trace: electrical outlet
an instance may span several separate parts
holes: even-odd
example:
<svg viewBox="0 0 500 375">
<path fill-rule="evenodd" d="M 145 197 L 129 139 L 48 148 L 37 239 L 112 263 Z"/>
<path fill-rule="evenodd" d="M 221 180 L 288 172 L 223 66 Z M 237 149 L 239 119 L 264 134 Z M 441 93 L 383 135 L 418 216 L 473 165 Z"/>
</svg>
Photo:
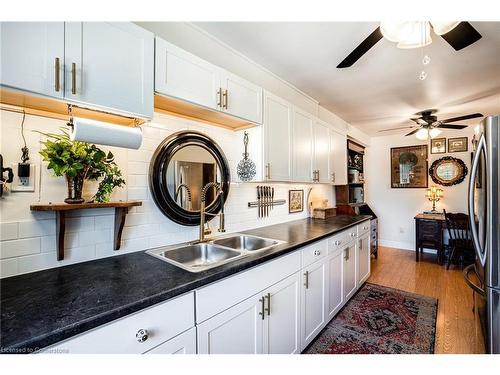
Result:
<svg viewBox="0 0 500 375">
<path fill-rule="evenodd" d="M 30 170 L 29 177 L 25 177 L 21 178 L 17 175 L 18 167 L 18 163 L 12 163 L 12 168 L 15 174 L 13 181 L 11 184 L 10 189 L 13 192 L 35 192 L 36 171 L 35 164 L 29 164 Z"/>
</svg>

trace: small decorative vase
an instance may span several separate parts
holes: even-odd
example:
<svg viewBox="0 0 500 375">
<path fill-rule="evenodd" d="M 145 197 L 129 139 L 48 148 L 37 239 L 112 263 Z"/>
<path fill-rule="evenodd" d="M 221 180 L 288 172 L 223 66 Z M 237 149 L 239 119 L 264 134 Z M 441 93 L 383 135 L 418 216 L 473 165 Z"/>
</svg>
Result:
<svg viewBox="0 0 500 375">
<path fill-rule="evenodd" d="M 77 204 L 85 202 L 82 197 L 83 185 L 86 173 L 80 172 L 74 178 L 66 174 L 65 176 L 66 178 L 68 191 L 68 195 L 64 202 L 70 204 Z"/>
</svg>

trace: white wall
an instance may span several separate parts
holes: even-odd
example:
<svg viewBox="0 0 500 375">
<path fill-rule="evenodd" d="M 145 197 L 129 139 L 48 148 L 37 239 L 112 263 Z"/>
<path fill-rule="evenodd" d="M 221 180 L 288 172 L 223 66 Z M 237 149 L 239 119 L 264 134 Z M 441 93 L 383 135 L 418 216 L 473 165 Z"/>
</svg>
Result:
<svg viewBox="0 0 500 375">
<path fill-rule="evenodd" d="M 417 213 L 430 210 L 433 204 L 425 198 L 426 188 L 408 189 L 390 189 L 390 148 L 410 145 L 429 144 L 429 168 L 434 160 L 444 156 L 452 156 L 463 160 L 470 171 L 471 151 L 471 140 L 474 133 L 472 125 L 470 127 L 461 131 L 444 131 L 440 137 L 450 138 L 464 136 L 469 136 L 469 152 L 438 154 L 430 154 L 430 142 L 419 141 L 413 136 L 405 137 L 404 134 L 371 138 L 371 143 L 366 153 L 366 200 L 378 217 L 379 225 L 379 237 L 381 245 L 405 249 L 415 249 L 415 240 L 414 217 Z M 467 213 L 467 192 L 469 173 L 465 180 L 460 184 L 448 187 L 440 186 L 444 192 L 444 198 L 436 204 L 436 209 L 440 211 L 444 208 L 449 212 L 462 212 Z M 429 176 L 428 186 L 436 185 Z"/>
<path fill-rule="evenodd" d="M 130 150 L 107 147 L 102 148 L 113 152 L 127 182 L 126 187 L 114 193 L 112 199 L 142 200 L 144 206 L 133 208 L 127 216 L 122 238 L 122 250 L 112 251 L 112 229 L 114 221 L 112 209 L 75 210 L 67 221 L 65 260 L 60 262 L 56 261 L 55 213 L 30 212 L 29 207 L 32 203 L 60 202 L 65 198 L 66 190 L 64 178 L 54 178 L 38 154 L 43 136 L 32 131 L 55 132 L 65 126 L 65 122 L 27 115 L 25 123 L 25 134 L 31 157 L 30 162 L 35 164 L 37 169 L 35 193 L 17 192 L 6 193 L 0 202 L 0 276 L 3 277 L 146 249 L 196 239 L 198 234 L 197 227 L 188 227 L 177 225 L 162 215 L 151 199 L 147 178 L 149 162 L 154 150 L 164 138 L 177 131 L 187 129 L 201 131 L 213 138 L 222 148 L 230 164 L 233 180 L 237 180 L 235 170 L 243 152 L 242 134 L 189 120 L 164 115 L 156 114 L 154 120 L 143 128 L 144 140 L 140 150 Z M 228 232 L 238 231 L 307 217 L 307 211 L 289 215 L 287 205 L 276 206 L 268 218 L 258 219 L 256 208 L 247 208 L 247 202 L 256 199 L 256 183 L 232 183 L 226 207 L 226 228 Z M 0 152 L 4 157 L 5 164 L 19 161 L 22 142 L 20 127 L 22 114 L 0 111 Z M 260 137 L 261 127 L 250 129 L 250 156 L 259 164 L 261 148 Z M 288 199 L 288 189 L 307 189 L 312 185 L 286 184 L 271 184 L 276 188 L 275 199 Z M 334 192 L 331 186 L 315 185 L 311 196 L 327 198 L 334 204 Z M 85 193 L 88 198 L 95 192 L 96 184 L 88 184 Z M 210 225 L 216 234 L 217 223 Z"/>
</svg>

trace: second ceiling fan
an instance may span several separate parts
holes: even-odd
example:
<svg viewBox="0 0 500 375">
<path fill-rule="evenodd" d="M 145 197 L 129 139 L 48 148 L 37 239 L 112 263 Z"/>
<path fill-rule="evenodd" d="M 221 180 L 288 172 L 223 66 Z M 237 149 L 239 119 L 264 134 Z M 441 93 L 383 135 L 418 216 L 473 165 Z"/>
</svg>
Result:
<svg viewBox="0 0 500 375">
<path fill-rule="evenodd" d="M 459 22 L 439 22 L 417 21 L 410 21 L 406 22 L 383 22 L 344 59 L 336 68 L 346 68 L 351 66 L 384 37 L 389 40 L 397 43 L 398 48 L 415 48 L 422 47 L 431 43 L 432 41 L 430 33 L 432 28 L 433 32 L 440 36 L 457 51 L 458 51 L 478 41 L 482 36 L 470 23 L 465 21 Z"/>
</svg>

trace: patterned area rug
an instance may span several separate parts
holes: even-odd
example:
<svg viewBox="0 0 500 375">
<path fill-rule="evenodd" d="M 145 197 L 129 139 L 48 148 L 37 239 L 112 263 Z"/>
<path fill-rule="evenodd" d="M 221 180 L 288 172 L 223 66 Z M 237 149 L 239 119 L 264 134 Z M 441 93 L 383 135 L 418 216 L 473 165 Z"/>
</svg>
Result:
<svg viewBox="0 0 500 375">
<path fill-rule="evenodd" d="M 432 354 L 434 350 L 437 309 L 437 299 L 407 292 L 374 284 L 366 283 L 325 328 L 318 337 L 303 353 L 310 354 Z"/>
</svg>

